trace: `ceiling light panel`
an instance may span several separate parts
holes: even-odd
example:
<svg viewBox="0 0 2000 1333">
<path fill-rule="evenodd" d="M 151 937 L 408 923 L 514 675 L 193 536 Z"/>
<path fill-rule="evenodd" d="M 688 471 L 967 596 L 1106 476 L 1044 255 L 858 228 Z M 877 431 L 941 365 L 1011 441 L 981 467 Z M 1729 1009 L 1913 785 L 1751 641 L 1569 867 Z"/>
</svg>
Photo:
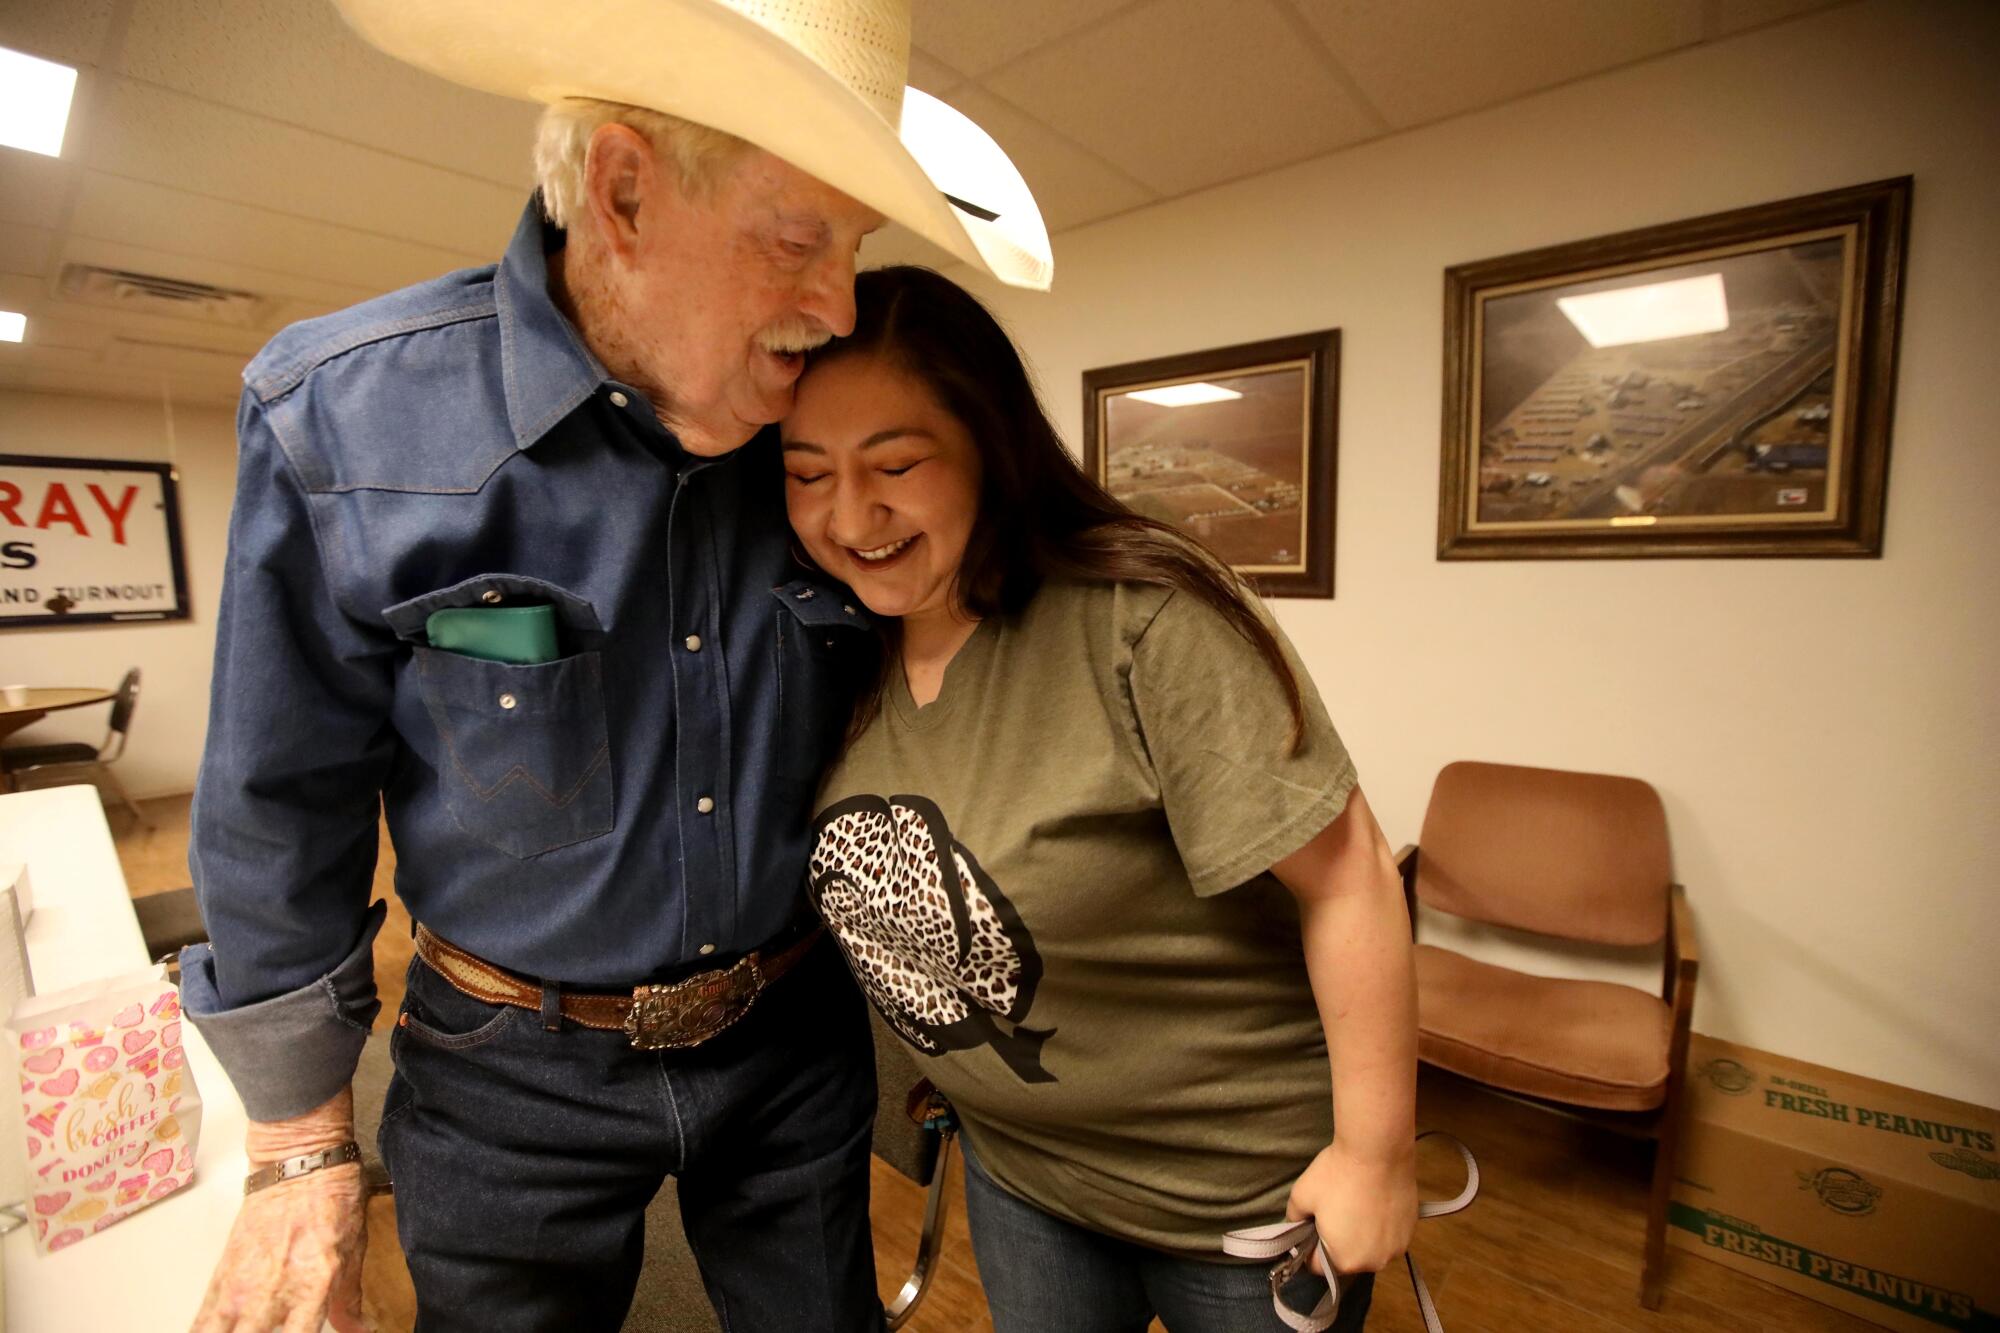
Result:
<svg viewBox="0 0 2000 1333">
<path fill-rule="evenodd" d="M 52 157 L 60 156 L 77 76 L 76 69 L 0 46 L 0 144 Z"/>
</svg>

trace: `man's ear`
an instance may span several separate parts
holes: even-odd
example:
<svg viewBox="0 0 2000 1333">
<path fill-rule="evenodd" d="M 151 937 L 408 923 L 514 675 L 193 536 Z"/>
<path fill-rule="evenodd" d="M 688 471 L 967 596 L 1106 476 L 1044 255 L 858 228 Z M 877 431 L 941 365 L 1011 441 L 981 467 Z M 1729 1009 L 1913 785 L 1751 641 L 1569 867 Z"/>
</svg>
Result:
<svg viewBox="0 0 2000 1333">
<path fill-rule="evenodd" d="M 657 191 L 667 184 L 651 144 L 638 131 L 620 123 L 606 123 L 593 131 L 587 153 L 585 176 L 585 206 L 603 246 L 617 259 L 629 259 L 637 251 L 641 209 L 657 200 Z"/>
</svg>

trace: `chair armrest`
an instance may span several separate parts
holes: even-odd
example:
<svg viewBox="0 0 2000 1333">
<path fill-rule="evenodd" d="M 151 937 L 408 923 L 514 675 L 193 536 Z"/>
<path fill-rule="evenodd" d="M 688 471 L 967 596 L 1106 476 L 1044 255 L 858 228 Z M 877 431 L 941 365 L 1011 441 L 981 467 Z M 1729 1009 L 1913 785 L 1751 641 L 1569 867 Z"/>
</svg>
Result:
<svg viewBox="0 0 2000 1333">
<path fill-rule="evenodd" d="M 1663 997 L 1675 1006 L 1678 1019 L 1684 1019 L 1691 1007 L 1693 990 L 1698 971 L 1699 959 L 1694 917 L 1684 886 L 1675 883 L 1670 887 L 1663 987 Z"/>
<path fill-rule="evenodd" d="M 1415 890 L 1416 874 L 1420 852 L 1418 844 L 1407 844 L 1396 853 L 1395 860 L 1402 886 L 1406 909 L 1410 922 L 1411 938 L 1415 940 L 1417 931 L 1417 920 Z"/>
</svg>

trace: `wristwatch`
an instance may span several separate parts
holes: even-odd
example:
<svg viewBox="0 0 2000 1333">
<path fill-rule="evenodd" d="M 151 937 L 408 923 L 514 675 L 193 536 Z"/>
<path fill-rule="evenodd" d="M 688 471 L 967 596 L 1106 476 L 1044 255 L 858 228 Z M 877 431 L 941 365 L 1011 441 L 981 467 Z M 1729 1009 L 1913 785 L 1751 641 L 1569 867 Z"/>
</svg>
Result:
<svg viewBox="0 0 2000 1333">
<path fill-rule="evenodd" d="M 266 1164 L 251 1172 L 245 1179 L 244 1191 L 246 1195 L 275 1184 L 297 1178 L 325 1168 L 360 1162 L 361 1154 L 358 1143 L 351 1140 L 340 1145 Z"/>
</svg>

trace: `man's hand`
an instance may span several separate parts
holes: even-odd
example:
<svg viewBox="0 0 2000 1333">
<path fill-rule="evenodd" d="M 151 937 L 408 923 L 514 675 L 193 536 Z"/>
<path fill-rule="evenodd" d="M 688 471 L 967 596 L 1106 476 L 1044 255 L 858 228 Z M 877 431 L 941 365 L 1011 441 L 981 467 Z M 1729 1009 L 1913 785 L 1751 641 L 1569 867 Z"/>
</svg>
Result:
<svg viewBox="0 0 2000 1333">
<path fill-rule="evenodd" d="M 1407 1250 L 1417 1217 L 1418 1203 L 1413 1144 L 1388 1158 L 1357 1153 L 1336 1134 L 1334 1142 L 1319 1153 L 1291 1190 L 1288 1211 L 1290 1220 L 1314 1217 L 1320 1239 L 1338 1273 L 1377 1273 Z M 1322 1270 L 1315 1250 L 1310 1267 L 1316 1273 Z"/>
<path fill-rule="evenodd" d="M 341 1333 L 360 1333 L 362 1260 L 365 1250 L 365 1188 L 359 1163 L 317 1171 L 246 1195 L 195 1321 L 194 1333 L 317 1333 L 328 1320 Z M 250 1123 L 246 1141 L 252 1167 L 338 1145 L 353 1139 L 352 1093 L 345 1090 L 324 1105 L 292 1120 Z"/>
</svg>

